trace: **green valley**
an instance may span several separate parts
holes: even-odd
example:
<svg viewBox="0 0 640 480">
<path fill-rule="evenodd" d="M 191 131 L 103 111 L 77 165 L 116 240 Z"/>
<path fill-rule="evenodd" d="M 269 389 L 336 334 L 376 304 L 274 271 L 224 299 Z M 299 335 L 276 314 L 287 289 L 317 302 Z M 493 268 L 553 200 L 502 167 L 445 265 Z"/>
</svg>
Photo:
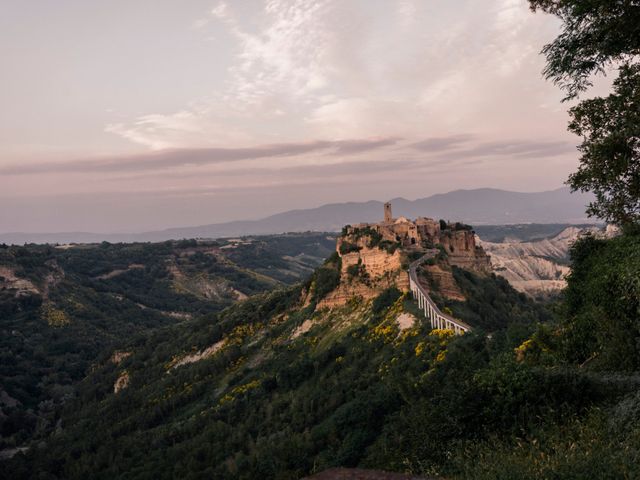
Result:
<svg viewBox="0 0 640 480">
<path fill-rule="evenodd" d="M 297 234 L 279 236 L 200 242 L 194 240 L 148 244 L 45 245 L 5 246 L 0 248 L 0 422 L 0 449 L 9 452 L 51 432 L 59 421 L 59 408 L 76 395 L 75 386 L 92 368 L 111 357 L 118 348 L 132 341 L 142 341 L 153 331 L 174 326 L 204 314 L 218 311 L 248 296 L 278 288 L 306 277 L 333 247 L 334 238 L 325 234 Z"/>
<path fill-rule="evenodd" d="M 75 394 L 61 407 L 56 428 L 6 464 L 13 478 L 31 478 L 36 471 L 54 478 L 298 478 L 336 466 L 360 467 L 454 478 L 542 478 L 559 471 L 563 478 L 583 478 L 595 470 L 600 478 L 632 477 L 639 473 L 632 452 L 637 452 L 640 431 L 635 425 L 640 381 L 633 373 L 635 364 L 615 362 L 611 354 L 627 344 L 627 358 L 636 358 L 634 343 L 609 333 L 617 323 L 631 335 L 626 319 L 631 305 L 586 302 L 585 289 L 601 288 L 590 279 L 597 268 L 609 269 L 634 249 L 638 237 L 631 233 L 609 240 L 584 239 L 573 249 L 574 267 L 567 298 L 550 307 L 537 304 L 495 275 L 450 265 L 456 258 L 445 251 L 421 267 L 420 277 L 440 307 L 474 327 L 472 332 L 457 337 L 448 330 L 432 329 L 398 277 L 396 286 L 387 283 L 388 274 L 372 275 L 372 268 L 386 258 L 388 268 L 395 268 L 391 260 L 400 252 L 399 265 L 406 265 L 417 246 L 390 248 L 369 230 L 345 232 L 338 243 L 354 245 L 334 254 L 305 281 L 291 286 L 281 285 L 217 312 L 212 311 L 135 335 L 122 345 L 119 356 L 103 352 L 92 364 L 91 372 L 75 386 Z M 591 312 L 608 306 L 607 329 L 593 328 Z M 585 253 L 597 249 L 603 257 L 601 262 L 586 261 Z M 632 264 L 621 274 L 619 286 L 624 291 L 624 275 L 637 275 Z M 349 298 L 337 293 L 351 291 L 363 293 Z M 357 272 L 346 264 L 362 265 Z"/>
</svg>

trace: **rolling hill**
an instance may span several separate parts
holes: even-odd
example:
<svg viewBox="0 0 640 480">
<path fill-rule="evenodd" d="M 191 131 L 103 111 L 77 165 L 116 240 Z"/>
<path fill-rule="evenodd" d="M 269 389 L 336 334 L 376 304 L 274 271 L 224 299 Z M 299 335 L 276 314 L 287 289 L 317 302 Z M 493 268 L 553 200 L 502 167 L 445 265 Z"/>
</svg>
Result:
<svg viewBox="0 0 640 480">
<path fill-rule="evenodd" d="M 458 190 L 415 200 L 397 198 L 392 200 L 394 215 L 412 218 L 423 216 L 434 218 L 453 219 L 476 225 L 493 225 L 527 223 L 582 223 L 586 222 L 585 206 L 590 200 L 590 196 L 577 193 L 571 194 L 568 187 L 545 192 L 525 193 L 486 188 L 471 190 Z M 263 235 L 290 232 L 321 231 L 337 232 L 346 224 L 376 221 L 380 219 L 383 205 L 382 201 L 367 201 L 329 204 L 310 209 L 291 210 L 261 219 L 209 224 L 200 226 L 176 228 L 149 232 L 122 234 L 104 234 L 81 232 L 43 233 L 0 233 L 0 241 L 11 244 L 34 243 L 66 243 L 71 242 L 84 243 L 99 242 L 104 240 L 113 242 L 154 241 L 189 238 L 219 238 L 246 235 Z"/>
<path fill-rule="evenodd" d="M 0 247 L 0 459 L 17 451 L 23 443 L 55 427 L 60 407 L 74 397 L 76 385 L 98 361 L 105 357 L 123 358 L 116 350 L 134 339 L 142 341 L 154 332 L 189 322 L 203 314 L 212 314 L 250 296 L 296 283 L 306 278 L 334 250 L 335 238 L 323 234 L 297 234 L 214 242 L 179 241 L 150 244 L 103 244 L 56 248 L 45 245 Z"/>
</svg>

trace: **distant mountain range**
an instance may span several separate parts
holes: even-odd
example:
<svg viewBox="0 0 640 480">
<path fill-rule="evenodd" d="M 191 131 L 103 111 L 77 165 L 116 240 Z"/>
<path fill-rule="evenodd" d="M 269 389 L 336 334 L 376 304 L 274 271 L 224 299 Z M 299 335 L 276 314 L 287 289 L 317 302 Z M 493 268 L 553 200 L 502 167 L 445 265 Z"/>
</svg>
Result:
<svg viewBox="0 0 640 480">
<path fill-rule="evenodd" d="M 525 193 L 486 188 L 470 190 L 458 190 L 411 201 L 400 197 L 392 200 L 394 216 L 404 216 L 414 218 L 420 216 L 465 222 L 474 225 L 498 225 L 528 223 L 570 223 L 575 224 L 588 222 L 585 212 L 585 206 L 592 199 L 589 194 L 572 193 L 566 188 L 543 192 Z M 338 231 L 346 224 L 377 221 L 382 218 L 383 202 L 379 201 L 328 204 L 312 209 L 291 210 L 258 220 L 239 221 L 129 234 L 102 234 L 83 232 L 41 233 L 10 233 L 0 234 L 0 242 L 17 244 L 28 243 L 90 243 L 103 241 L 118 242 L 145 241 L 158 241 L 187 238 L 214 238 L 310 231 Z"/>
</svg>

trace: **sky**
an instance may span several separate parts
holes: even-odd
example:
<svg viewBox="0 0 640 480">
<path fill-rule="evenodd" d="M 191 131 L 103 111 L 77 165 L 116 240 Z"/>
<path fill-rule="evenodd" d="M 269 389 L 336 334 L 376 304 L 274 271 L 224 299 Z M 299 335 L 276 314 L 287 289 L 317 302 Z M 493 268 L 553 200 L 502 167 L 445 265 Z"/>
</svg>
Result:
<svg viewBox="0 0 640 480">
<path fill-rule="evenodd" d="M 555 18 L 530 11 L 525 0 L 96 0 L 43 0 L 36 2 L 0 0 L 0 61 L 0 232 L 52 232 L 63 231 L 130 232 L 258 218 L 281 211 L 344 201 L 385 200 L 397 197 L 413 199 L 458 189 L 490 187 L 521 191 L 540 191 L 559 188 L 577 164 L 576 138 L 566 132 L 568 105 L 561 103 L 562 91 L 543 78 L 544 57 L 538 52 L 560 32 Z"/>
</svg>

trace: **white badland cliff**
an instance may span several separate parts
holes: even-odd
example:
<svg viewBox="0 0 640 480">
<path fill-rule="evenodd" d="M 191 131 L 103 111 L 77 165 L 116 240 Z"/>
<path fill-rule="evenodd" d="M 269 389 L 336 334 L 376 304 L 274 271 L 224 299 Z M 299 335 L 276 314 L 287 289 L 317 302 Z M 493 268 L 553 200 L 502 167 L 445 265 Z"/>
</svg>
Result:
<svg viewBox="0 0 640 480">
<path fill-rule="evenodd" d="M 589 233 L 597 236 L 608 237 L 616 235 L 616 230 L 610 227 L 605 230 L 594 227 L 587 228 L 569 227 L 553 237 L 529 242 L 507 241 L 500 243 L 486 242 L 478 238 L 478 242 L 490 256 L 493 272 L 508 280 L 515 289 L 533 295 L 541 295 L 556 293 L 563 289 L 566 285 L 565 277 L 570 273 L 569 258 L 571 245 L 582 235 Z"/>
</svg>

